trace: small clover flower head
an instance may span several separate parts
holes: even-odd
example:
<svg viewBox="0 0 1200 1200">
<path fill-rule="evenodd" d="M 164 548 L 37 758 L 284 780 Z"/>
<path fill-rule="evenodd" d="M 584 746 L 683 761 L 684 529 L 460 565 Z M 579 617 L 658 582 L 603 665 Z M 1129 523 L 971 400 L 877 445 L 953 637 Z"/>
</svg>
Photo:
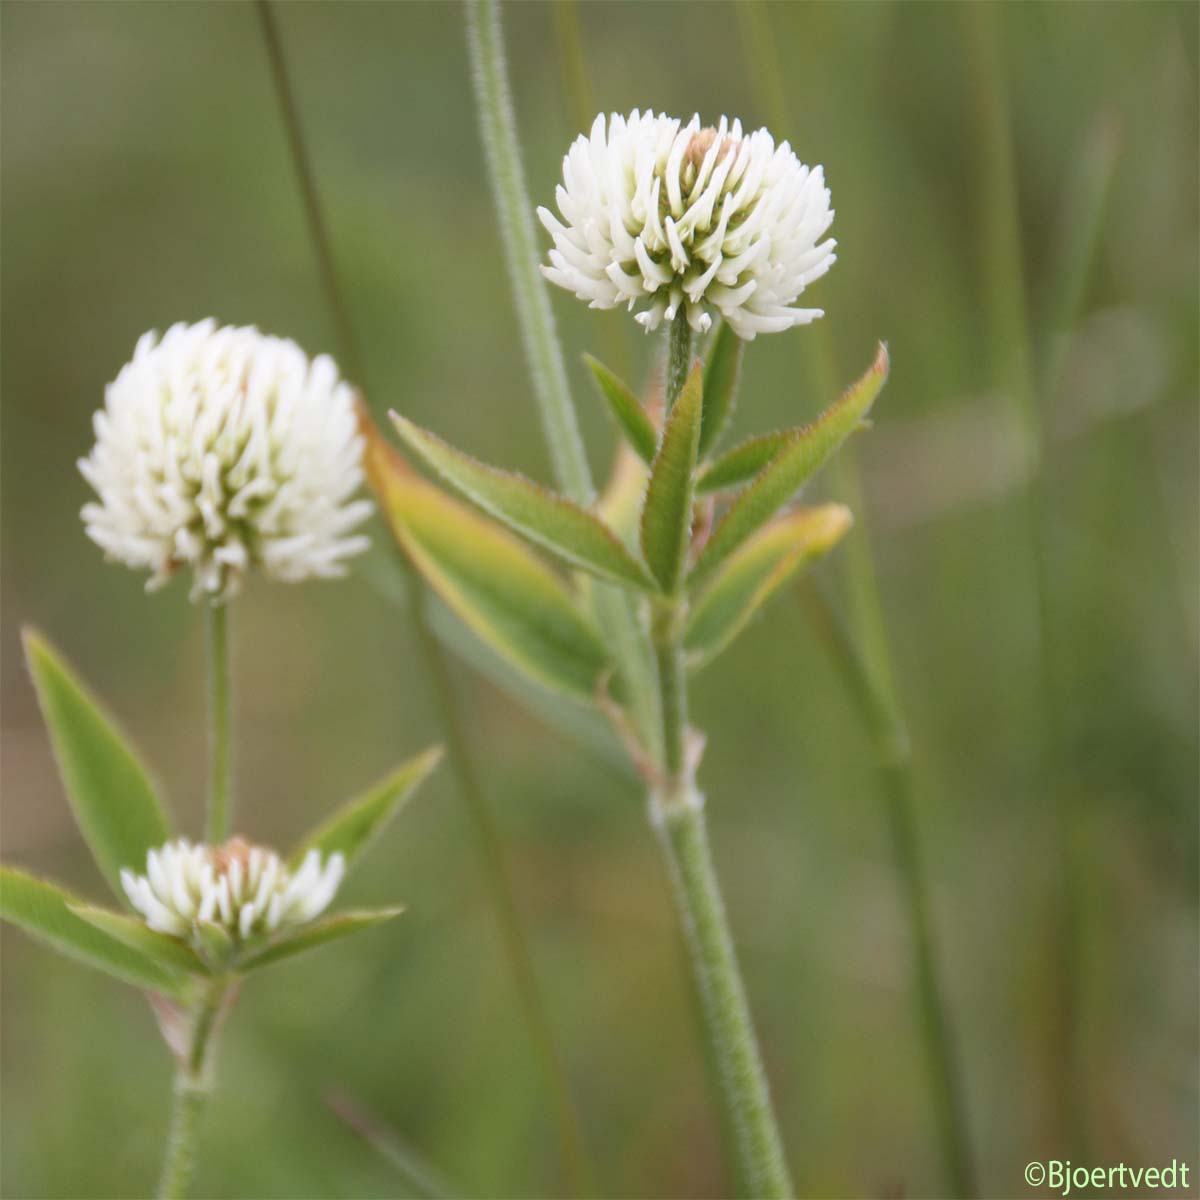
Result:
<svg viewBox="0 0 1200 1200">
<path fill-rule="evenodd" d="M 596 308 L 641 307 L 635 319 L 650 331 L 683 308 L 693 331 L 708 330 L 715 310 L 743 340 L 813 321 L 823 310 L 790 307 L 808 284 L 825 274 L 835 260 L 833 239 L 820 240 L 834 219 L 822 168 L 803 165 L 785 141 L 777 146 L 767 129 L 744 135 L 740 121 L 702 128 L 697 115 L 686 126 L 678 119 L 635 111 L 628 117 L 598 115 L 589 137 L 579 136 L 563 161 L 563 183 L 555 193 L 562 221 L 543 207 L 537 213 L 555 243 L 544 276 Z"/>
<path fill-rule="evenodd" d="M 344 560 L 366 548 L 368 539 L 348 533 L 372 511 L 368 501 L 351 499 L 361 484 L 363 442 L 357 427 L 353 392 L 328 356 L 310 360 L 294 342 L 264 335 L 253 328 L 221 327 L 212 319 L 192 325 L 176 324 L 160 339 L 152 332 L 139 339 L 133 358 L 106 389 L 105 406 L 94 415 L 96 445 L 78 467 L 99 498 L 81 510 L 88 534 L 113 559 L 154 572 L 147 588 L 157 588 L 185 563 L 193 569 L 192 597 L 222 600 L 234 595 L 246 570 L 254 565 L 276 579 L 290 582 L 344 574 Z"/>
<path fill-rule="evenodd" d="M 336 852 L 322 864 L 320 852 L 310 849 L 294 874 L 273 851 L 236 838 L 220 846 L 197 845 L 181 838 L 149 852 L 144 876 L 123 869 L 119 878 L 131 903 L 154 931 L 189 939 L 200 923 L 213 923 L 223 928 L 235 944 L 273 933 L 282 926 L 304 924 L 319 915 L 330 903 L 344 874 L 344 856 Z"/>
</svg>

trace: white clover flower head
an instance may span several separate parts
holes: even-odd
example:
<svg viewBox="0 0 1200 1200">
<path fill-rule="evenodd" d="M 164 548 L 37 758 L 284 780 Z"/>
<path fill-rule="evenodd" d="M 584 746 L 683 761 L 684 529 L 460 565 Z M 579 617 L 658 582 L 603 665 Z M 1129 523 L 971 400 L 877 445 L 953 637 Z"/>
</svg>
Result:
<svg viewBox="0 0 1200 1200">
<path fill-rule="evenodd" d="M 275 579 L 289 582 L 344 574 L 344 560 L 366 548 L 367 538 L 347 534 L 372 511 L 368 501 L 351 499 L 363 481 L 363 441 L 358 429 L 353 390 L 326 355 L 311 361 L 294 342 L 262 334 L 254 328 L 220 327 L 211 319 L 193 325 L 175 324 L 160 340 L 153 331 L 139 339 L 133 358 L 106 389 L 105 406 L 94 415 L 96 444 L 78 468 L 99 497 L 81 510 L 88 534 L 113 559 L 154 572 L 147 588 L 158 588 L 182 564 L 193 568 L 192 597 L 222 600 L 234 595 L 246 570 L 255 565 Z"/>
<path fill-rule="evenodd" d="M 236 837 L 220 846 L 211 846 L 178 839 L 149 852 L 144 876 L 124 868 L 120 874 L 121 884 L 130 901 L 152 930 L 182 938 L 190 937 L 199 922 L 212 922 L 223 928 L 236 943 L 274 932 L 282 926 L 307 923 L 320 914 L 332 900 L 344 874 L 344 855 L 335 852 L 322 864 L 320 852 L 310 849 L 295 873 L 274 852 Z"/>
<path fill-rule="evenodd" d="M 642 306 L 635 319 L 651 331 L 683 309 L 693 331 L 708 330 L 715 310 L 743 340 L 813 321 L 823 310 L 790 307 L 808 284 L 825 274 L 835 260 L 833 239 L 819 241 L 834 219 L 822 168 L 803 165 L 785 141 L 777 146 L 767 129 L 744 135 L 740 122 L 722 117 L 717 127 L 701 127 L 698 115 L 688 122 L 635 109 L 628 117 L 598 115 L 588 136 L 579 136 L 563 160 L 563 182 L 555 193 L 562 221 L 543 207 L 537 213 L 554 242 L 545 278 L 601 309 Z"/>
</svg>

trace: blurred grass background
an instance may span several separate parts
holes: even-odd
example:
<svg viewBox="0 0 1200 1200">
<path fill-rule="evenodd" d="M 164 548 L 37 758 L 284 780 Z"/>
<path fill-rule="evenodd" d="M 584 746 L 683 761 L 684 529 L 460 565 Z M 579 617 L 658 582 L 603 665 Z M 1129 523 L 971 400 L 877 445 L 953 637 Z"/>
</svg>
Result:
<svg viewBox="0 0 1200 1200">
<path fill-rule="evenodd" d="M 1048 446 L 1042 466 L 1058 750 L 1047 756 L 1025 496 L 1029 458 L 1009 381 L 1016 346 L 1006 343 L 987 246 L 989 184 L 976 29 L 951 5 L 791 3 L 766 9 L 792 126 L 772 131 L 828 172 L 841 261 L 815 289 L 844 383 L 868 365 L 875 337 L 889 340 L 894 370 L 872 433 L 856 442 L 901 695 L 913 730 L 920 821 L 983 1194 L 1018 1196 L 1029 1159 L 1066 1156 L 1073 1119 L 1094 1165 L 1194 1158 L 1197 1121 L 1197 7 L 1189 4 L 1047 4 L 998 7 L 986 32 L 1008 98 L 1027 296 L 1036 343 L 1051 310 L 1079 158 L 1098 122 L 1119 140 L 1111 197 L 1057 387 L 1037 398 Z M 156 764 L 184 828 L 198 832 L 203 794 L 202 636 L 182 584 L 146 599 L 139 576 L 104 564 L 79 523 L 90 416 L 142 330 L 210 315 L 292 336 L 313 353 L 334 346 L 253 10 L 249 5 L 3 4 L 2 21 L 3 856 L 99 898 L 104 887 L 72 825 L 20 656 L 18 627 L 34 622 L 74 660 Z M 697 682 L 694 720 L 710 734 L 703 775 L 719 866 L 801 1195 L 945 1194 L 911 998 L 906 934 L 869 747 L 842 683 L 796 602 L 784 598 Z M 347 902 L 406 902 L 402 922 L 263 976 L 244 994 L 222 1044 L 220 1094 L 206 1129 L 197 1194 L 246 1197 L 403 1195 L 398 1176 L 329 1114 L 322 1097 L 341 1087 L 375 1111 L 469 1195 L 554 1195 L 561 1187 L 553 1125 L 482 886 L 470 825 L 443 769 L 355 876 Z M 458 5 L 309 3 L 277 11 L 378 413 L 393 405 L 466 448 L 548 479 L 478 145 Z M 631 780 L 553 733 L 468 668 L 455 676 L 506 844 L 544 988 L 607 1196 L 719 1195 L 726 1177 L 662 872 Z M 360 572 L 341 584 L 250 588 L 235 610 L 240 831 L 286 845 L 329 807 L 437 737 L 405 617 Z M 4 929 L 2 1193 L 7 1196 L 141 1196 L 153 1185 L 165 1126 L 170 1066 L 141 997 Z M 582 40 L 598 106 L 769 120 L 730 4 L 583 4 Z M 533 201 L 550 202 L 572 121 L 550 6 L 524 3 L 504 13 Z M 1069 1115 L 1055 1083 L 1061 966 L 1054 935 L 1060 866 L 1053 812 L 1066 801 L 1082 866 L 1078 1022 L 1083 1078 Z M 614 438 L 577 362 L 588 347 L 643 377 L 656 349 L 627 318 L 554 297 L 595 470 L 603 471 Z M 831 399 L 802 386 L 811 331 L 799 330 L 750 348 L 736 434 L 806 419 Z"/>
</svg>

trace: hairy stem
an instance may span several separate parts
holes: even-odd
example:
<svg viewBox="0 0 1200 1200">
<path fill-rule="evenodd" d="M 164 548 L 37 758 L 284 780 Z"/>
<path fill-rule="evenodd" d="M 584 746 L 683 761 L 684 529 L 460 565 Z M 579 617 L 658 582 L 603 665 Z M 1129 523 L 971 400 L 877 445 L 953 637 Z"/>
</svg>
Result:
<svg viewBox="0 0 1200 1200">
<path fill-rule="evenodd" d="M 487 884 L 532 1044 L 541 1064 L 554 1112 L 565 1170 L 577 1195 L 586 1193 L 591 1175 L 579 1115 L 571 1093 L 566 1071 L 540 991 L 504 857 L 502 841 L 474 767 L 460 709 L 443 652 L 430 629 L 427 613 L 427 596 L 418 573 L 406 555 L 398 551 L 413 630 L 431 687 L 439 720 L 447 744 L 449 765 L 476 832 Z M 360 387 L 366 388 L 362 362 L 347 311 L 283 49 L 270 3 L 259 0 L 258 8 L 263 36 L 326 298 L 334 317 L 342 352 Z"/>
<path fill-rule="evenodd" d="M 663 751 L 663 782 L 650 795 L 650 816 L 664 854 L 700 997 L 704 1030 L 716 1069 L 721 1101 L 733 1138 L 739 1178 L 753 1197 L 784 1197 L 791 1194 L 791 1185 L 732 938 L 708 844 L 702 800 L 693 783 L 693 765 L 689 760 L 686 679 L 682 635 L 685 602 L 677 596 L 657 600 L 652 619 L 652 638 L 658 670 Z M 681 314 L 668 333 L 668 403 L 676 399 L 691 358 L 692 334 Z"/>
<path fill-rule="evenodd" d="M 213 845 L 228 839 L 232 814 L 232 711 L 231 652 L 229 637 L 229 606 L 223 603 L 206 605 L 206 634 L 209 761 L 208 798 L 206 817 L 206 841 Z"/>
<path fill-rule="evenodd" d="M 521 163 L 507 75 L 497 0 L 467 0 L 468 36 L 477 109 L 520 326 L 546 438 L 560 484 L 571 498 L 586 506 L 594 497 L 593 485 L 568 386 L 566 371 L 550 305 L 538 269 L 538 253 L 530 204 Z"/>
<path fill-rule="evenodd" d="M 571 398 L 563 356 L 545 286 L 538 269 L 538 254 L 508 81 L 498 0 L 466 0 L 467 28 L 475 97 L 494 199 L 521 331 L 555 476 L 560 488 L 575 501 L 589 506 L 594 498 L 594 487 Z M 596 584 L 592 590 L 596 616 L 631 696 L 631 717 L 646 748 L 657 750 L 659 734 L 652 663 L 634 603 L 626 592 L 612 585 Z"/>
<path fill-rule="evenodd" d="M 159 1200 L 179 1200 L 187 1195 L 194 1175 L 197 1144 L 201 1121 L 213 1086 L 215 1033 L 227 984 L 222 980 L 213 980 L 193 1008 L 189 1038 L 184 1057 L 178 1062 L 173 1087 L 173 1101 L 166 1150 L 158 1192 Z"/>
</svg>

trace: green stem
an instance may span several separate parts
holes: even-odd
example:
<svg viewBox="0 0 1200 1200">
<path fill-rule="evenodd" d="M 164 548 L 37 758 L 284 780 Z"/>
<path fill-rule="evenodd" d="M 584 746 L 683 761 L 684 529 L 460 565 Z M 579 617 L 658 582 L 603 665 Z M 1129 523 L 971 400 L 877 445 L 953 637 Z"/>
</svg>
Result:
<svg viewBox="0 0 1200 1200">
<path fill-rule="evenodd" d="M 725 1113 L 734 1138 L 740 1176 L 750 1197 L 781 1198 L 793 1195 L 734 947 L 708 845 L 701 797 L 690 787 L 682 794 L 655 793 L 651 798 L 651 816 L 665 856 L 698 987 L 705 1030 L 717 1071 Z"/>
<path fill-rule="evenodd" d="M 663 779 L 650 793 L 650 816 L 664 853 L 699 992 L 704 1029 L 716 1069 L 722 1106 L 733 1137 L 739 1178 L 753 1197 L 785 1197 L 791 1195 L 791 1185 L 731 934 L 709 848 L 701 798 L 693 783 L 693 766 L 688 760 L 687 690 L 682 635 L 685 602 L 678 596 L 659 599 L 652 615 L 652 637 L 658 669 L 663 750 Z M 669 403 L 677 396 L 690 361 L 692 340 L 686 321 L 677 316 L 669 334 L 666 378 Z"/>
<path fill-rule="evenodd" d="M 538 268 L 539 259 L 530 204 L 524 180 L 505 63 L 497 0 L 466 0 L 468 36 L 474 86 L 483 142 L 524 343 L 546 438 L 560 485 L 577 503 L 590 504 L 594 496 L 592 480 L 572 401 L 550 304 Z"/>
<path fill-rule="evenodd" d="M 224 980 L 214 980 L 195 1005 L 186 1053 L 177 1066 L 173 1087 L 174 1096 L 165 1156 L 158 1192 L 159 1200 L 179 1200 L 187 1195 L 195 1172 L 196 1150 L 201 1121 L 213 1085 L 214 1037 L 227 984 Z"/>
<path fill-rule="evenodd" d="M 412 625 L 448 750 L 448 761 L 476 832 L 485 876 L 530 1037 L 543 1069 L 554 1112 L 566 1175 L 575 1194 L 586 1194 L 591 1176 L 579 1114 L 572 1095 L 567 1074 L 539 988 L 504 857 L 501 837 L 475 770 L 460 708 L 442 650 L 430 628 L 427 613 L 427 596 L 418 573 L 406 555 L 398 551 Z M 360 387 L 365 388 L 363 365 L 345 303 L 287 65 L 271 5 L 265 0 L 259 0 L 258 11 L 264 40 L 325 294 L 337 326 L 340 350 Z"/>
<path fill-rule="evenodd" d="M 538 269 L 538 254 L 507 77 L 498 0 L 466 0 L 467 28 L 475 96 L 486 159 L 520 325 L 545 436 L 559 488 L 577 502 L 589 506 L 594 498 L 594 487 L 571 398 L 563 356 L 546 290 Z M 632 698 L 631 715 L 645 745 L 653 751 L 659 744 L 652 662 L 632 597 L 616 586 L 596 584 L 593 593 L 596 616 Z"/>
<path fill-rule="evenodd" d="M 232 810 L 232 710 L 231 655 L 229 636 L 229 606 L 223 603 L 206 605 L 208 726 L 209 735 L 209 788 L 206 821 L 206 841 L 216 845 L 229 837 Z"/>
</svg>

